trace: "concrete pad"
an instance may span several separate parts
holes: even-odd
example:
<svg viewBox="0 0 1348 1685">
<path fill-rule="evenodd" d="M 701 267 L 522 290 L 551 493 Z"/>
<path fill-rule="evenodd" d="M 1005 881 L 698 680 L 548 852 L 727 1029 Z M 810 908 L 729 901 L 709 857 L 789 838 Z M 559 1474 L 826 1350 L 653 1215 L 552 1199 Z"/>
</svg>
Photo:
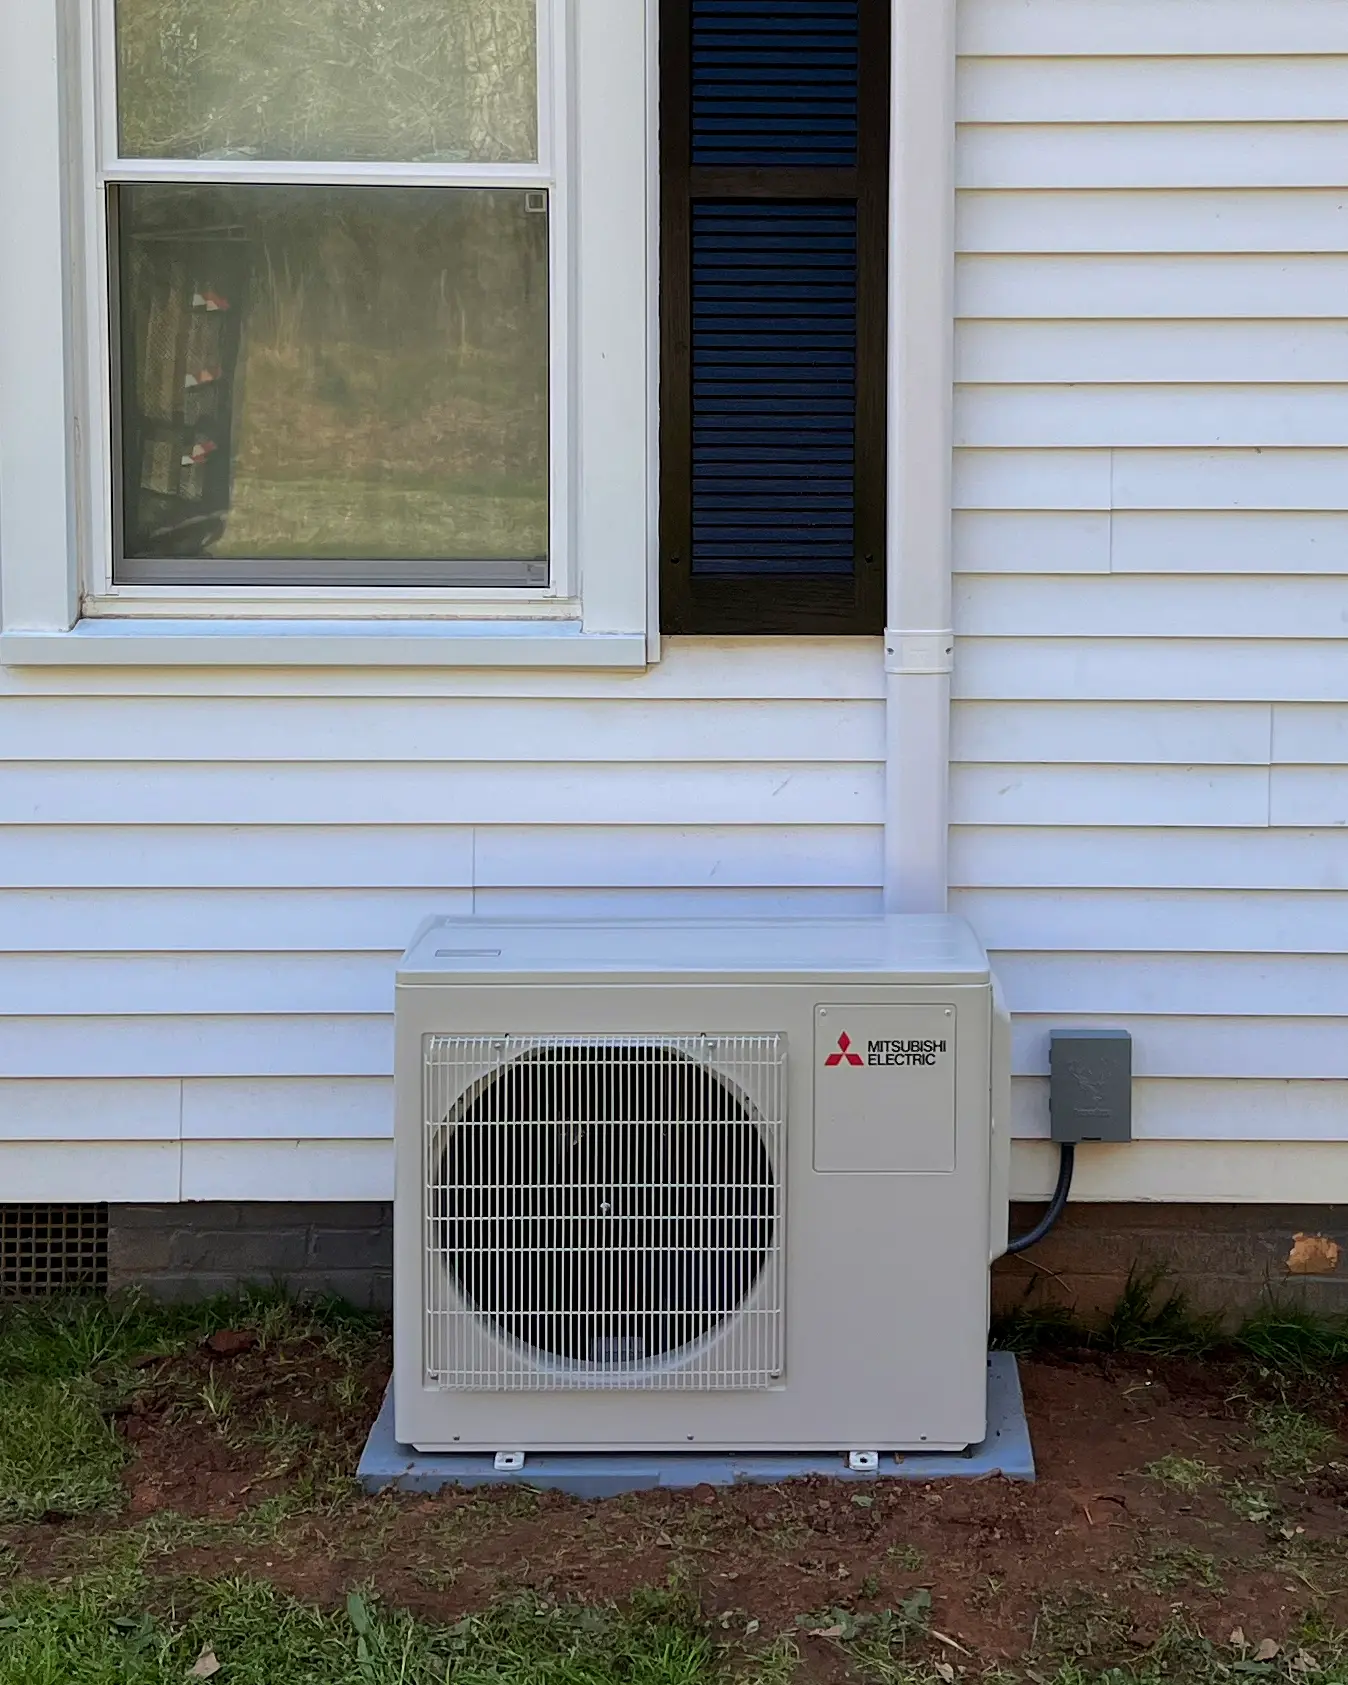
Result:
<svg viewBox="0 0 1348 1685">
<path fill-rule="evenodd" d="M 962 1453 L 915 1453 L 882 1456 L 877 1472 L 849 1471 L 844 1454 L 764 1452 L 530 1453 L 519 1470 L 498 1471 L 490 1454 L 422 1453 L 396 1442 L 393 1432 L 393 1394 L 390 1386 L 359 1463 L 358 1479 L 368 1493 L 391 1489 L 427 1494 L 451 1486 L 465 1488 L 509 1485 L 558 1490 L 589 1500 L 635 1491 L 749 1483 L 772 1484 L 812 1474 L 863 1483 L 890 1478 L 922 1482 L 999 1474 L 1009 1479 L 1034 1480 L 1035 1470 L 1015 1355 L 994 1351 L 988 1361 L 988 1434 L 983 1443 Z"/>
</svg>

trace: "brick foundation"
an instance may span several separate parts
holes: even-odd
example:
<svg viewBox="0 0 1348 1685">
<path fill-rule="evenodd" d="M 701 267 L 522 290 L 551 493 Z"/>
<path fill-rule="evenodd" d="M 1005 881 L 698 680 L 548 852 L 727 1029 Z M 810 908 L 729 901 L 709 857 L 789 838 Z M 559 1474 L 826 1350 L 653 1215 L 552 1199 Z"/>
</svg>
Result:
<svg viewBox="0 0 1348 1685">
<path fill-rule="evenodd" d="M 334 1203 L 203 1202 L 178 1204 L 109 1206 L 108 1279 L 110 1290 L 135 1286 L 164 1299 L 190 1300 L 252 1284 L 281 1284 L 293 1293 L 314 1296 L 335 1295 L 363 1307 L 388 1309 L 392 1294 L 392 1206 L 387 1203 Z"/>
<path fill-rule="evenodd" d="M 1030 1254 L 1003 1260 L 994 1269 L 994 1305 L 1010 1309 L 1032 1288 L 1036 1297 L 1055 1299 L 1087 1317 L 1115 1302 L 1132 1268 L 1162 1268 L 1196 1308 L 1239 1314 L 1275 1296 L 1324 1313 L 1348 1313 L 1348 1206 L 1082 1204 L 1070 1206 L 1058 1228 Z M 392 1207 L 386 1203 L 208 1203 L 109 1206 L 108 1275 L 111 1289 L 135 1285 L 163 1298 L 191 1299 L 253 1283 L 280 1283 L 298 1294 L 335 1294 L 357 1304 L 387 1309 L 392 1296 Z M 1295 1236 L 1324 1237 L 1299 1251 L 1298 1260 L 1322 1273 L 1289 1274 Z M 1012 1233 L 1028 1230 L 1038 1214 L 1037 1207 L 1015 1207 L 1012 1213 Z"/>
<path fill-rule="evenodd" d="M 1324 1314 L 1348 1313 L 1348 1206 L 1083 1203 L 1069 1206 L 1057 1228 L 1029 1253 L 1001 1260 L 994 1269 L 994 1307 L 1009 1310 L 1032 1289 L 1037 1302 L 1053 1300 L 1088 1318 L 1115 1304 L 1131 1269 L 1162 1269 L 1195 1310 L 1237 1314 L 1250 1312 L 1273 1297 Z M 1022 1233 L 1030 1229 L 1043 1207 L 1012 1206 L 1011 1232 Z M 1299 1270 L 1311 1264 L 1316 1274 L 1292 1273 L 1289 1262 Z M 1296 1246 L 1297 1235 L 1311 1237 L 1313 1244 Z"/>
</svg>

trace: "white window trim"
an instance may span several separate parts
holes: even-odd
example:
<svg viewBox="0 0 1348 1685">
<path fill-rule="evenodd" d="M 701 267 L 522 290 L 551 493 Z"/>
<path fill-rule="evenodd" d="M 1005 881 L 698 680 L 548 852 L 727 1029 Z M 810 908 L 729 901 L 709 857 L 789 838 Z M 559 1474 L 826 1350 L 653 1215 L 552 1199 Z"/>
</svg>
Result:
<svg viewBox="0 0 1348 1685">
<path fill-rule="evenodd" d="M 643 666 L 651 644 L 656 421 L 650 321 L 657 280 L 652 204 L 655 133 L 653 21 L 634 0 L 558 0 L 555 51 L 540 41 L 571 93 L 548 123 L 548 92 L 541 97 L 542 132 L 553 131 L 554 156 L 536 165 L 505 168 L 527 186 L 553 183 L 555 340 L 566 365 L 552 370 L 554 427 L 566 444 L 553 452 L 554 585 L 546 592 L 264 590 L 108 588 L 96 558 L 108 554 L 105 511 L 109 509 L 105 255 L 95 206 L 102 187 L 91 142 L 98 126 L 90 0 L 26 0 L 0 8 L 0 227 L 23 230 L 22 263 L 0 258 L 0 662 L 48 665 L 190 664 Z M 410 172 L 383 165 L 297 166 L 282 172 L 291 180 L 407 181 Z M 446 166 L 414 175 L 465 185 L 501 183 L 501 169 Z M 249 165 L 197 165 L 204 180 L 248 179 Z M 165 168 L 140 162 L 108 169 L 114 179 L 155 179 Z"/>
</svg>

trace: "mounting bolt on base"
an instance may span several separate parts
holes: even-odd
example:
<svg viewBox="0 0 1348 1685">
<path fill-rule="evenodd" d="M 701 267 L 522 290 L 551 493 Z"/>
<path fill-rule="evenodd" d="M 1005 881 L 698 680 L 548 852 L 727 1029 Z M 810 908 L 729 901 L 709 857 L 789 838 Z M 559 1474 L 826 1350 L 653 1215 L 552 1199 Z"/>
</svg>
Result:
<svg viewBox="0 0 1348 1685">
<path fill-rule="evenodd" d="M 494 1471 L 499 1472 L 520 1472 L 525 1467 L 526 1455 L 523 1451 L 496 1451 L 494 1458 Z"/>
<path fill-rule="evenodd" d="M 860 1473 L 878 1473 L 880 1458 L 878 1451 L 850 1451 L 847 1455 L 847 1464 L 849 1471 Z"/>
</svg>

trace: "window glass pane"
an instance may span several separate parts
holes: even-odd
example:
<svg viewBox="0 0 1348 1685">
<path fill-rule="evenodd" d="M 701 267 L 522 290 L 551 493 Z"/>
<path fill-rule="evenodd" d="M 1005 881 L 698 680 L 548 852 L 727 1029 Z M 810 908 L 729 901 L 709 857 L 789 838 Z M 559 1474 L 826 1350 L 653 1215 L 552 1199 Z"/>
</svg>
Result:
<svg viewBox="0 0 1348 1685">
<path fill-rule="evenodd" d="M 311 578 L 295 561 L 327 559 L 327 576 L 359 583 L 362 572 L 330 565 L 373 558 L 370 582 L 527 584 L 546 582 L 548 445 L 547 198 L 535 190 L 134 185 L 113 190 L 120 321 L 121 562 L 117 577 L 277 584 Z"/>
<path fill-rule="evenodd" d="M 371 160 L 525 161 L 537 158 L 536 0 L 116 0 L 120 148 L 125 157 Z"/>
</svg>

